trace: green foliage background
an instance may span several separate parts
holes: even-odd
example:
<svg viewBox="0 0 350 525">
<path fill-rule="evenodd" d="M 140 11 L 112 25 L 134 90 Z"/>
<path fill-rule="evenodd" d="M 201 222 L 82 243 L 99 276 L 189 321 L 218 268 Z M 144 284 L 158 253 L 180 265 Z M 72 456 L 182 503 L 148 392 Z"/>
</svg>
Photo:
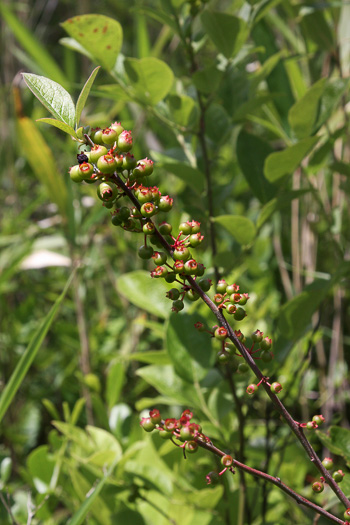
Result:
<svg viewBox="0 0 350 525">
<path fill-rule="evenodd" d="M 323 429 L 308 436 L 321 456 L 332 453 L 337 467 L 346 471 L 350 463 L 349 402 L 349 190 L 349 124 L 350 4 L 339 1 L 322 2 L 290 0 L 212 1 L 190 5 L 180 0 L 109 2 L 1 2 L 1 132 L 0 379 L 3 390 L 21 357 L 26 360 L 17 380 L 20 389 L 0 398 L 1 430 L 1 523 L 12 523 L 6 504 L 17 523 L 48 524 L 142 524 L 220 525 L 313 523 L 314 516 L 276 489 L 253 478 L 225 475 L 218 487 L 205 486 L 205 474 L 220 467 L 203 449 L 185 461 L 180 450 L 153 434 L 145 434 L 139 426 L 140 413 L 157 406 L 165 417 L 178 417 L 188 406 L 214 442 L 249 465 L 276 475 L 297 491 L 341 516 L 342 510 L 328 488 L 320 495 L 312 495 L 311 482 L 319 476 L 299 445 L 271 407 L 263 392 L 249 399 L 244 390 L 254 377 L 233 374 L 234 388 L 240 402 L 237 408 L 223 370 L 215 365 L 216 344 L 191 328 L 201 318 L 210 326 L 216 322 L 204 305 L 188 303 L 180 315 L 173 314 L 162 283 L 149 279 L 149 265 L 135 256 L 141 239 L 112 226 L 108 211 L 98 205 L 93 187 L 72 185 L 66 170 L 76 162 L 77 145 L 67 135 L 34 120 L 50 116 L 25 87 L 18 72 L 25 71 L 51 78 L 71 93 L 74 101 L 96 64 L 101 66 L 81 118 L 82 125 L 105 127 L 116 119 L 134 132 L 135 158 L 151 157 L 157 163 L 152 182 L 176 199 L 170 220 L 175 228 L 182 220 L 199 219 L 205 239 L 198 256 L 214 280 L 214 266 L 228 282 L 237 282 L 250 296 L 247 319 L 237 326 L 248 336 L 257 327 L 273 338 L 275 361 L 261 367 L 267 375 L 283 383 L 282 399 L 297 421 L 307 421 L 319 412 L 325 415 L 330 432 Z M 95 13 L 94 28 L 110 27 L 104 39 L 95 38 L 84 14 Z M 348 475 L 341 487 L 350 496 Z M 60 297 L 70 277 L 72 281 L 64 298 Z M 74 26 L 65 20 L 80 15 Z"/>
</svg>

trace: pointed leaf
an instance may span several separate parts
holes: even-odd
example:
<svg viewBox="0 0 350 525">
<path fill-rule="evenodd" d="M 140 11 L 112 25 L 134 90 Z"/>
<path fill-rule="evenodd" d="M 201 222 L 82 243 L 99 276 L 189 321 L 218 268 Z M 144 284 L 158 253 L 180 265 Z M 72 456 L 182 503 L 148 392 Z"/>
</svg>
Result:
<svg viewBox="0 0 350 525">
<path fill-rule="evenodd" d="M 76 132 L 75 132 L 74 128 L 63 122 L 55 119 L 49 118 L 41 118 L 36 120 L 37 122 L 41 122 L 46 123 L 59 129 L 66 133 L 75 138 L 77 138 Z"/>
<path fill-rule="evenodd" d="M 308 137 L 280 152 L 276 152 L 269 155 L 265 161 L 264 168 L 264 173 L 266 177 L 270 182 L 274 182 L 287 175 L 292 174 L 304 158 L 311 150 L 315 146 L 319 139 L 319 137 Z"/>
<path fill-rule="evenodd" d="M 196 192 L 200 194 L 204 191 L 205 187 L 205 177 L 203 173 L 199 170 L 189 165 L 184 163 L 175 162 L 163 163 L 161 162 L 156 165 L 174 174 L 177 177 L 182 180 Z"/>
<path fill-rule="evenodd" d="M 172 86 L 174 78 L 173 72 L 165 62 L 153 57 L 149 57 L 145 58 L 139 59 L 130 58 L 126 59 L 124 63 L 126 72 L 138 99 L 144 103 L 154 105 L 161 101 L 169 92 Z"/>
<path fill-rule="evenodd" d="M 167 97 L 167 101 L 171 114 L 171 116 L 174 122 L 181 126 L 188 127 L 193 127 L 197 124 L 199 112 L 198 106 L 197 105 L 193 98 L 185 95 L 170 95 Z"/>
<path fill-rule="evenodd" d="M 226 58 L 230 58 L 234 54 L 239 51 L 248 33 L 247 26 L 244 20 L 232 15 L 220 12 L 205 10 L 201 16 L 202 23 L 206 32 L 217 48 Z"/>
<path fill-rule="evenodd" d="M 123 35 L 122 27 L 118 21 L 103 15 L 95 14 L 88 14 L 74 17 L 67 20 L 61 24 L 65 31 L 83 47 L 93 57 L 96 62 L 100 64 L 110 72 L 114 67 L 122 45 Z"/>
<path fill-rule="evenodd" d="M 26 84 L 33 93 L 54 117 L 74 128 L 75 122 L 75 109 L 73 101 L 69 93 L 59 84 L 45 77 L 28 73 L 23 73 L 23 77 Z"/>
<path fill-rule="evenodd" d="M 214 222 L 221 224 L 235 239 L 239 243 L 243 245 L 251 243 L 255 239 L 256 229 L 254 223 L 249 219 L 243 216 L 235 215 L 224 215 L 213 218 Z"/>
<path fill-rule="evenodd" d="M 79 96 L 76 107 L 76 126 L 79 127 L 79 125 L 81 114 L 84 108 L 89 94 L 94 81 L 97 74 L 101 66 L 97 66 L 92 72 L 85 84 Z"/>
<path fill-rule="evenodd" d="M 290 109 L 288 115 L 288 119 L 291 127 L 296 137 L 303 138 L 312 134 L 319 107 L 319 102 L 324 90 L 326 79 L 322 78 L 314 84 L 309 89 L 300 100 L 297 101 Z"/>
</svg>

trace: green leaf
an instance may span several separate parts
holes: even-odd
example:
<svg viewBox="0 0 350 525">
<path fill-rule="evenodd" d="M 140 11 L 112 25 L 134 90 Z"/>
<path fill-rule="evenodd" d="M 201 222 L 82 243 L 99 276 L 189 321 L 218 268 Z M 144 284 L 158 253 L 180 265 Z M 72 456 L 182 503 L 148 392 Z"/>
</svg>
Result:
<svg viewBox="0 0 350 525">
<path fill-rule="evenodd" d="M 26 84 L 33 93 L 55 118 L 65 123 L 74 129 L 75 123 L 75 107 L 72 99 L 69 93 L 58 83 L 45 77 L 28 73 L 23 73 L 23 77 Z"/>
<path fill-rule="evenodd" d="M 213 220 L 223 226 L 235 239 L 239 244 L 245 245 L 250 243 L 254 240 L 256 233 L 256 229 L 254 223 L 249 219 L 245 217 L 238 215 L 224 215 L 213 218 Z"/>
<path fill-rule="evenodd" d="M 248 29 L 246 23 L 241 19 L 235 16 L 228 14 L 209 10 L 205 10 L 201 15 L 201 21 L 207 34 L 219 51 L 227 58 L 229 58 L 238 52 L 245 40 L 248 33 Z"/>
<path fill-rule="evenodd" d="M 155 351 L 140 352 L 136 352 L 128 355 L 128 359 L 150 364 L 160 365 L 164 365 L 171 364 L 171 361 L 169 357 L 167 352 L 159 350 L 158 351 L 154 350 Z"/>
<path fill-rule="evenodd" d="M 320 431 L 317 431 L 317 435 L 321 441 L 324 446 L 328 448 L 330 452 L 343 457 L 350 463 L 350 431 L 345 428 L 337 426 L 331 426 L 328 431 L 328 435 Z"/>
<path fill-rule="evenodd" d="M 268 202 L 262 209 L 259 215 L 257 222 L 257 228 L 260 229 L 263 224 L 268 220 L 275 211 L 288 209 L 288 207 L 293 200 L 298 198 L 303 195 L 311 191 L 310 189 L 301 189 L 303 190 L 298 190 L 286 192 L 279 195 L 275 198 Z"/>
<path fill-rule="evenodd" d="M 183 181 L 194 190 L 197 194 L 201 194 L 205 188 L 205 177 L 203 173 L 199 170 L 189 165 L 184 163 L 174 162 L 160 162 L 156 165 L 174 174 L 177 177 Z"/>
<path fill-rule="evenodd" d="M 116 404 L 118 400 L 124 383 L 125 377 L 125 368 L 123 363 L 118 360 L 110 366 L 108 370 L 106 390 L 106 398 L 108 405 L 109 410 Z"/>
<path fill-rule="evenodd" d="M 125 60 L 124 65 L 130 82 L 139 101 L 146 104 L 155 105 L 163 99 L 169 92 L 172 86 L 174 78 L 173 72 L 165 62 L 153 57 L 139 59 L 129 58 Z"/>
<path fill-rule="evenodd" d="M 68 279 L 64 288 L 61 294 L 57 299 L 35 333 L 28 346 L 19 361 L 8 382 L 2 392 L 0 398 L 0 423 L 3 418 L 7 410 L 24 379 L 33 361 L 36 356 L 47 333 L 64 298 L 70 286 L 74 273 L 72 273 Z"/>
<path fill-rule="evenodd" d="M 316 131 L 331 117 L 335 109 L 338 105 L 341 98 L 346 92 L 349 88 L 350 80 L 349 78 L 344 79 L 340 78 L 336 78 L 327 82 L 320 103 L 320 107 L 318 117 L 315 127 Z"/>
<path fill-rule="evenodd" d="M 300 337 L 311 323 L 312 316 L 318 308 L 322 300 L 324 299 L 332 285 L 332 280 L 316 280 L 308 286 L 301 293 L 284 304 L 280 313 L 278 326 L 280 331 L 284 337 L 289 338 L 295 341 Z"/>
<path fill-rule="evenodd" d="M 17 40 L 23 48 L 34 60 L 41 72 L 66 87 L 68 87 L 68 81 L 65 75 L 46 48 L 46 47 L 37 40 L 30 31 L 11 10 L 6 6 L 4 2 L 0 2 L 0 12 L 9 27 Z"/>
<path fill-rule="evenodd" d="M 223 143 L 226 135 L 229 131 L 231 127 L 230 119 L 226 111 L 221 105 L 217 104 L 211 104 L 205 114 L 205 121 L 206 133 L 209 138 L 213 141 L 219 144 Z"/>
<path fill-rule="evenodd" d="M 81 114 L 84 108 L 93 83 L 100 68 L 100 66 L 97 66 L 92 72 L 85 84 L 79 96 L 76 106 L 76 126 L 79 127 L 80 120 L 81 116 Z"/>
<path fill-rule="evenodd" d="M 65 47 L 72 50 L 77 52 L 85 56 L 90 60 L 93 62 L 94 61 L 94 57 L 78 42 L 74 39 L 69 37 L 64 37 L 60 39 L 59 38 L 59 43 Z"/>
<path fill-rule="evenodd" d="M 334 161 L 329 167 L 329 169 L 340 174 L 350 177 L 350 165 L 347 163 L 340 161 Z"/>
<path fill-rule="evenodd" d="M 163 24 L 167 25 L 176 33 L 178 33 L 178 27 L 176 22 L 174 18 L 165 12 L 155 8 L 138 5 L 137 8 L 134 8 L 134 11 L 144 14 L 154 19 Z"/>
<path fill-rule="evenodd" d="M 290 109 L 288 115 L 288 119 L 291 127 L 296 137 L 301 138 L 307 137 L 312 134 L 318 113 L 320 99 L 323 93 L 326 81 L 327 79 L 323 78 L 313 84 L 300 100 L 297 101 Z"/>
<path fill-rule="evenodd" d="M 197 89 L 201 92 L 206 94 L 210 94 L 216 91 L 224 74 L 223 72 L 218 69 L 214 64 L 199 71 L 196 71 L 192 76 L 192 80 Z"/>
<path fill-rule="evenodd" d="M 308 137 L 280 152 L 276 152 L 269 155 L 265 161 L 264 168 L 264 173 L 267 179 L 271 182 L 275 182 L 285 176 L 292 174 L 304 158 L 312 149 L 318 141 L 320 137 Z"/>
<path fill-rule="evenodd" d="M 177 374 L 182 378 L 192 383 L 201 380 L 207 375 L 208 371 L 214 363 L 215 359 L 211 346 L 211 340 L 206 335 L 195 330 L 194 325 L 197 321 L 202 321 L 204 325 L 207 322 L 197 314 L 192 315 L 188 314 L 186 316 L 174 314 L 172 314 L 169 319 L 166 330 L 166 347 Z"/>
<path fill-rule="evenodd" d="M 325 14 L 320 9 L 316 8 L 313 12 L 307 14 L 302 18 L 301 22 L 301 26 L 306 35 L 306 38 L 310 38 L 316 44 L 318 49 L 330 52 L 335 49 L 334 33 L 329 25 L 326 20 Z"/>
<path fill-rule="evenodd" d="M 122 27 L 118 21 L 103 15 L 97 14 L 86 14 L 77 16 L 69 19 L 61 24 L 65 31 L 83 47 L 93 57 L 96 62 L 109 71 L 111 71 L 114 67 L 122 45 L 123 35 Z"/>
<path fill-rule="evenodd" d="M 199 112 L 198 107 L 194 99 L 188 96 L 184 95 L 169 95 L 167 98 L 167 102 L 171 115 L 172 120 L 177 124 L 184 127 L 192 127 L 196 126 L 198 120 Z"/>
<path fill-rule="evenodd" d="M 152 279 L 149 273 L 145 271 L 139 270 L 122 275 L 117 280 L 117 291 L 125 297 L 130 302 L 140 308 L 147 311 L 152 314 L 165 319 L 170 315 L 171 309 L 171 302 L 167 299 L 165 294 L 171 287 L 171 285 L 167 285 L 162 279 Z"/>
<path fill-rule="evenodd" d="M 47 445 L 43 445 L 35 449 L 28 457 L 27 462 L 28 470 L 33 480 L 36 489 L 40 494 L 44 494 L 48 492 L 55 465 L 55 463 L 52 458 L 49 454 L 49 449 Z"/>
<path fill-rule="evenodd" d="M 46 123 L 59 129 L 71 136 L 75 138 L 77 138 L 76 132 L 75 132 L 74 128 L 63 122 L 55 119 L 49 118 L 41 118 L 36 120 L 37 122 L 41 122 Z"/>
<path fill-rule="evenodd" d="M 269 144 L 258 137 L 242 130 L 238 136 L 236 149 L 238 161 L 244 176 L 248 183 L 253 194 L 258 198 L 260 202 L 265 203 L 271 200 L 276 195 L 276 188 L 264 177 L 263 169 L 265 160 L 272 151 L 272 149 Z"/>
</svg>

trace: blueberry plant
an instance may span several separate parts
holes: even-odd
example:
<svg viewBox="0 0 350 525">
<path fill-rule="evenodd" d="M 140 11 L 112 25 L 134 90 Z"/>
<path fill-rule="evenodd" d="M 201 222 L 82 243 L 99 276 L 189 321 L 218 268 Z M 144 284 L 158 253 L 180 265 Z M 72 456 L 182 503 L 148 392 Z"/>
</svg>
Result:
<svg viewBox="0 0 350 525">
<path fill-rule="evenodd" d="M 34 450 L 28 463 L 37 497 L 28 511 L 28 521 L 46 519 L 62 504 L 73 525 L 82 523 L 87 515 L 93 524 L 129 521 L 144 523 L 196 523 L 244 525 L 276 523 L 350 523 L 349 430 L 342 425 L 339 414 L 347 402 L 339 392 L 346 386 L 346 363 L 339 349 L 345 296 L 341 286 L 349 274 L 346 206 L 348 166 L 346 138 L 348 134 L 346 49 L 340 37 L 347 11 L 344 6 L 304 6 L 290 2 L 276 8 L 277 2 L 236 2 L 225 11 L 200 0 L 161 2 L 162 10 L 143 5 L 141 14 L 164 24 L 169 46 L 180 46 L 171 67 L 181 71 L 176 81 L 170 66 L 156 57 L 127 58 L 121 54 L 122 26 L 113 18 L 102 15 L 82 15 L 62 23 L 70 38 L 63 43 L 82 52 L 98 64 L 86 82 L 75 105 L 68 91 L 57 81 L 37 74 L 23 73 L 25 83 L 54 118 L 39 118 L 73 138 L 69 146 L 71 160 L 63 191 L 94 198 L 118 243 L 128 242 L 141 269 L 119 275 L 116 286 L 126 309 L 136 306 L 152 315 L 147 328 L 161 334 L 166 319 L 165 353 L 160 349 L 138 353 L 139 389 L 150 394 L 134 406 L 142 412 L 139 424 L 124 423 L 131 415 L 128 405 L 110 403 L 110 416 L 93 425 L 104 410 L 102 399 L 83 389 L 83 401 L 61 420 L 54 414 L 55 433 L 51 435 L 51 455 L 47 446 Z M 84 113 L 89 94 L 113 101 L 125 119 L 116 115 L 97 126 Z M 323 344 L 321 304 L 335 309 L 329 348 Z M 274 251 L 279 290 L 271 292 L 265 278 Z M 142 112 L 152 132 L 151 148 L 138 129 L 137 111 Z M 1 492 L 2 505 L 15 524 L 9 492 Z M 24 134 L 24 121 L 19 118 L 21 136 L 30 162 L 31 136 Z M 110 391 L 120 380 L 121 364 L 116 362 L 109 380 Z M 4 489 L 10 476 L 8 456 L 0 463 Z M 100 68 L 116 83 L 93 85 Z M 86 431 L 76 425 L 84 402 L 88 411 Z M 314 396 L 317 382 L 312 360 L 317 360 L 321 371 L 319 395 Z M 84 362 L 85 389 L 97 379 Z M 0 399 L 1 418 L 17 390 Z M 280 31 L 285 50 L 277 49 L 271 29 Z M 297 38 L 287 23 L 302 18 Z M 283 256 L 288 241 L 292 247 L 289 267 Z M 82 312 L 79 284 L 75 283 L 77 310 Z M 67 481 L 74 498 L 66 496 L 62 477 Z M 342 357 L 345 370 L 336 370 L 336 361 Z M 337 394 L 340 409 L 327 400 Z M 336 265 L 324 255 L 331 247 Z M 193 470 L 183 475 L 183 464 L 190 464 Z M 317 251 L 317 236 L 326 244 Z M 313 29 L 317 23 L 323 28 L 322 35 Z M 71 242 L 72 254 L 77 250 L 77 242 Z M 338 35 L 330 29 L 336 20 Z M 65 232 L 69 239 L 69 213 Z M 329 377 L 324 373 L 329 360 Z"/>
</svg>

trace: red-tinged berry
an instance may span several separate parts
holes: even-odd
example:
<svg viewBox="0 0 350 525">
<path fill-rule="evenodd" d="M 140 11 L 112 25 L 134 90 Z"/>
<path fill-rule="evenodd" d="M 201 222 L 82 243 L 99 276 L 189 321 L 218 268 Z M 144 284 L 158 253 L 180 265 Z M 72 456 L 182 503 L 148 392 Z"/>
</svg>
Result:
<svg viewBox="0 0 350 525">
<path fill-rule="evenodd" d="M 124 129 L 120 122 L 114 122 L 114 123 L 110 125 L 110 129 L 116 131 L 118 136 L 124 131 Z"/>
<path fill-rule="evenodd" d="M 122 166 L 124 170 L 132 170 L 135 168 L 136 164 L 136 160 L 133 154 L 129 153 L 125 153 L 123 157 L 123 162 Z"/>
<path fill-rule="evenodd" d="M 237 310 L 237 306 L 233 304 L 228 304 L 226 307 L 226 312 L 231 315 L 233 315 L 236 311 Z"/>
<path fill-rule="evenodd" d="M 192 234 L 196 234 L 196 233 L 200 232 L 200 225 L 201 223 L 197 221 L 193 220 L 191 221 L 190 222 L 191 228 L 191 232 Z"/>
<path fill-rule="evenodd" d="M 306 423 L 306 426 L 307 430 L 314 430 L 316 429 L 318 425 L 313 421 L 310 421 Z"/>
<path fill-rule="evenodd" d="M 198 263 L 197 266 L 197 273 L 196 275 L 200 277 L 203 276 L 206 268 L 202 263 Z"/>
<path fill-rule="evenodd" d="M 260 348 L 263 350 L 268 350 L 270 349 L 272 345 L 272 341 L 269 337 L 265 337 L 261 342 L 260 344 Z"/>
<path fill-rule="evenodd" d="M 336 470 L 332 475 L 333 479 L 338 483 L 340 483 L 343 479 L 345 475 L 342 470 Z"/>
<path fill-rule="evenodd" d="M 151 419 L 151 421 L 155 424 L 159 424 L 161 421 L 161 417 L 160 413 L 158 409 L 152 409 L 151 411 L 150 409 L 149 415 Z"/>
<path fill-rule="evenodd" d="M 242 330 L 235 330 L 234 332 L 237 338 L 240 342 L 243 342 L 245 338 L 244 334 L 240 331 Z"/>
<path fill-rule="evenodd" d="M 216 289 L 217 293 L 224 294 L 226 292 L 227 284 L 225 280 L 223 279 L 222 279 L 218 281 Z"/>
<path fill-rule="evenodd" d="M 164 266 L 157 266 L 156 269 L 151 272 L 151 277 L 156 278 L 164 278 L 166 277 L 168 273 L 168 269 Z"/>
<path fill-rule="evenodd" d="M 242 307 L 238 306 L 236 311 L 233 315 L 235 320 L 238 321 L 239 321 L 243 320 L 246 316 L 247 315 L 245 311 Z"/>
<path fill-rule="evenodd" d="M 190 235 L 192 232 L 192 228 L 190 222 L 187 221 L 187 222 L 180 223 L 179 228 L 179 232 L 182 232 L 183 235 Z"/>
<path fill-rule="evenodd" d="M 220 480 L 218 472 L 212 471 L 206 475 L 206 480 L 208 485 L 214 485 L 218 484 Z M 350 512 L 350 509 L 349 510 Z M 350 514 L 349 515 L 350 517 Z"/>
<path fill-rule="evenodd" d="M 229 455 L 224 455 L 226 456 L 222 456 L 220 461 L 223 466 L 227 468 L 231 466 L 232 466 L 233 462 L 233 458 Z"/>
<path fill-rule="evenodd" d="M 247 394 L 252 395 L 257 391 L 258 387 L 256 384 L 250 384 L 246 389 Z"/>
<path fill-rule="evenodd" d="M 136 169 L 139 167 L 143 167 L 143 175 L 146 176 L 150 176 L 153 172 L 153 168 L 154 162 L 146 157 L 146 158 L 139 160 L 135 169 Z"/>
<path fill-rule="evenodd" d="M 113 129 L 109 128 L 105 128 L 102 132 L 102 139 L 103 143 L 110 145 L 115 144 L 113 143 L 117 140 L 118 136 L 117 132 Z"/>
<path fill-rule="evenodd" d="M 173 283 L 176 279 L 176 274 L 172 272 L 169 272 L 167 276 L 165 277 L 165 281 L 169 283 Z"/>
<path fill-rule="evenodd" d="M 139 257 L 146 260 L 151 258 L 153 254 L 153 248 L 150 246 L 143 245 L 138 249 L 138 253 Z"/>
<path fill-rule="evenodd" d="M 158 187 L 154 186 L 154 187 L 149 188 L 152 196 L 153 201 L 157 204 L 158 204 L 160 199 L 161 195 L 160 191 Z"/>
<path fill-rule="evenodd" d="M 167 195 L 161 197 L 158 204 L 160 211 L 167 212 L 168 212 L 172 209 L 173 203 L 173 199 Z"/>
<path fill-rule="evenodd" d="M 185 446 L 185 448 L 186 452 L 192 454 L 197 452 L 198 448 L 198 444 L 194 441 L 188 441 Z"/>
<path fill-rule="evenodd" d="M 184 304 L 182 300 L 179 299 L 179 300 L 174 301 L 172 305 L 172 312 L 173 310 L 176 314 L 184 308 Z"/>
<path fill-rule="evenodd" d="M 317 415 L 313 416 L 312 420 L 319 426 L 323 424 L 325 420 L 325 419 L 323 415 Z"/>
<path fill-rule="evenodd" d="M 155 225 L 151 222 L 150 221 L 143 224 L 142 229 L 142 230 L 145 235 L 150 235 L 154 234 L 155 230 Z"/>
<path fill-rule="evenodd" d="M 166 297 L 174 301 L 175 300 L 176 300 L 180 297 L 180 293 L 178 289 L 176 288 L 172 288 L 166 293 Z"/>
<path fill-rule="evenodd" d="M 177 419 L 173 418 L 169 418 L 165 420 L 164 425 L 165 429 L 169 431 L 171 431 L 175 430 L 179 428 L 179 424 Z"/>
<path fill-rule="evenodd" d="M 238 366 L 238 372 L 242 374 L 244 374 L 248 372 L 249 371 L 249 367 L 247 363 L 240 363 Z"/>
<path fill-rule="evenodd" d="M 154 430 L 155 426 L 156 425 L 152 422 L 151 418 L 142 418 L 140 422 L 140 424 L 145 431 L 147 432 L 151 432 Z"/>
<path fill-rule="evenodd" d="M 325 468 L 327 470 L 331 470 L 333 468 L 334 464 L 334 463 L 332 459 L 333 458 L 325 457 L 322 462 L 322 464 Z"/>
<path fill-rule="evenodd" d="M 204 332 L 206 329 L 203 323 L 202 323 L 198 321 L 194 325 L 197 331 L 198 330 L 200 332 Z"/>
<path fill-rule="evenodd" d="M 76 183 L 80 183 L 83 182 L 84 178 L 82 173 L 80 172 L 79 167 L 80 167 L 78 163 L 77 165 L 72 166 L 69 170 L 70 179 L 74 182 Z"/>
<path fill-rule="evenodd" d="M 132 217 L 138 219 L 136 218 L 141 218 L 142 216 L 139 210 L 139 209 L 135 206 L 130 209 L 130 213 Z"/>
<path fill-rule="evenodd" d="M 350 518 L 350 508 L 348 508 L 344 513 L 344 518 L 346 519 Z"/>
<path fill-rule="evenodd" d="M 212 281 L 209 279 L 200 279 L 198 282 L 198 284 L 203 291 L 205 292 L 209 291 L 212 284 Z M 198 266 L 197 264 L 197 268 L 198 270 Z"/>
<path fill-rule="evenodd" d="M 184 265 L 184 261 L 180 260 L 176 260 L 174 263 L 173 268 L 175 273 L 178 274 L 183 272 Z"/>
<path fill-rule="evenodd" d="M 190 426 L 183 426 L 180 430 L 180 440 L 184 442 L 192 439 L 193 437 L 193 435 L 189 427 Z"/>
<path fill-rule="evenodd" d="M 263 337 L 263 332 L 257 329 L 251 336 L 253 342 L 256 343 L 260 343 L 262 341 Z"/>
<path fill-rule="evenodd" d="M 160 431 L 159 429 L 159 436 L 163 439 L 171 439 L 173 435 L 172 431 L 168 431 L 168 430 L 161 429 Z"/>
<path fill-rule="evenodd" d="M 93 174 L 94 173 L 94 169 L 92 165 L 93 164 L 87 163 L 89 162 L 84 162 L 79 165 L 79 170 L 84 180 L 89 180 Z"/>
<path fill-rule="evenodd" d="M 312 490 L 316 493 L 319 493 L 323 492 L 324 488 L 324 484 L 321 482 L 314 482 L 312 486 Z"/>
<path fill-rule="evenodd" d="M 114 156 L 116 163 L 117 167 L 117 171 L 121 172 L 123 169 L 123 156 L 121 154 L 117 154 Z"/>
<path fill-rule="evenodd" d="M 101 156 L 106 155 L 108 152 L 107 148 L 105 146 L 99 145 L 94 145 L 89 153 L 89 159 L 92 163 L 96 164 L 98 160 Z"/>
<path fill-rule="evenodd" d="M 198 293 L 191 289 L 186 294 L 186 298 L 191 301 L 193 302 L 197 301 L 200 297 Z"/>
<path fill-rule="evenodd" d="M 190 253 L 187 247 L 181 245 L 174 249 L 173 255 L 176 260 L 178 260 L 185 261 L 189 259 L 190 255 Z"/>
<path fill-rule="evenodd" d="M 184 265 L 184 271 L 186 274 L 187 275 L 196 275 L 197 268 L 197 264 L 196 260 L 192 259 L 190 259 L 186 261 Z"/>
<path fill-rule="evenodd" d="M 155 251 L 152 257 L 154 264 L 158 266 L 165 264 L 165 263 L 167 260 L 167 255 L 163 252 L 161 252 Z"/>
<path fill-rule="evenodd" d="M 215 304 L 221 304 L 223 300 L 224 299 L 222 294 L 220 294 L 218 293 L 214 295 L 213 300 Z"/>
<path fill-rule="evenodd" d="M 241 297 L 238 304 L 243 306 L 244 305 L 246 304 L 250 297 L 249 297 L 248 293 L 245 293 L 241 294 Z"/>
<path fill-rule="evenodd" d="M 131 131 L 123 130 L 118 137 L 117 144 L 118 142 L 118 148 L 122 153 L 129 152 L 132 148 L 133 143 Z"/>
<path fill-rule="evenodd" d="M 114 201 L 117 195 L 118 191 L 117 186 L 112 183 L 101 183 L 97 188 L 97 194 L 99 198 L 100 199 L 105 202 L 110 202 Z"/>
<path fill-rule="evenodd" d="M 145 217 L 150 217 L 156 214 L 156 206 L 151 202 L 147 202 L 142 205 L 140 210 L 141 214 Z"/>
<path fill-rule="evenodd" d="M 229 298 L 231 303 L 234 304 L 239 303 L 240 299 L 241 299 L 241 295 L 238 293 L 233 293 L 235 294 L 231 294 L 230 298 Z"/>
<path fill-rule="evenodd" d="M 172 226 L 168 223 L 166 222 L 162 222 L 159 226 L 159 232 L 163 235 L 170 235 L 172 230 Z"/>
<path fill-rule="evenodd" d="M 239 286 L 237 284 L 233 284 L 231 285 L 227 285 L 226 289 L 226 293 L 229 295 L 231 295 L 239 291 Z"/>
<path fill-rule="evenodd" d="M 273 357 L 273 356 L 270 351 L 265 350 L 263 351 L 262 351 L 260 355 L 261 359 L 264 363 L 268 363 L 272 361 Z"/>
<path fill-rule="evenodd" d="M 283 388 L 281 384 L 277 382 L 273 382 L 275 383 L 272 383 L 270 389 L 273 393 L 277 394 L 281 392 Z"/>
<path fill-rule="evenodd" d="M 198 232 L 199 233 L 191 234 L 189 240 L 191 247 L 196 247 L 203 241 L 204 237 Z"/>
<path fill-rule="evenodd" d="M 226 339 L 228 335 L 227 329 L 223 327 L 217 327 L 214 333 L 214 337 L 219 340 L 222 341 Z"/>
<path fill-rule="evenodd" d="M 105 174 L 112 174 L 117 168 L 117 163 L 113 155 L 109 154 L 108 154 L 101 156 L 97 161 L 97 166 L 100 171 Z"/>
</svg>

